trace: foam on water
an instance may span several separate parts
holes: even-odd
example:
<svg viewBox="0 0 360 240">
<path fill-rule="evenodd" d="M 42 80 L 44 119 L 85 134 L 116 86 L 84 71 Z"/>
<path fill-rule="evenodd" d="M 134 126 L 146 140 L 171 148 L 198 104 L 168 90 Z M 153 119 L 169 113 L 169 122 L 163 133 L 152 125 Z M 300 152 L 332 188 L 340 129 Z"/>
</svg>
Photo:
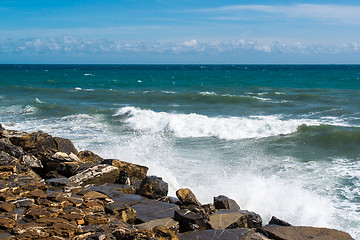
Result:
<svg viewBox="0 0 360 240">
<path fill-rule="evenodd" d="M 299 126 L 303 124 L 316 125 L 320 124 L 318 121 L 309 119 L 297 119 L 283 120 L 278 116 L 261 116 L 239 117 L 210 117 L 193 113 L 191 114 L 185 114 L 161 112 L 155 112 L 151 110 L 145 110 L 133 107 L 124 107 L 119 109 L 114 116 L 126 116 L 125 122 L 135 129 L 153 132 L 169 132 L 178 137 L 215 137 L 229 140 L 251 138 L 260 138 L 295 132 Z"/>
</svg>

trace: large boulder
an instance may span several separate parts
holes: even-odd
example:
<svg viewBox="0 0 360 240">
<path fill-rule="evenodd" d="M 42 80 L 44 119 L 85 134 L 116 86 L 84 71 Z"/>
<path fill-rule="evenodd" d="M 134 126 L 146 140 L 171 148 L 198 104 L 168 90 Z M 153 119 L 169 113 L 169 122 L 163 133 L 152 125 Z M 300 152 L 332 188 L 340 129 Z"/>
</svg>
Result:
<svg viewBox="0 0 360 240">
<path fill-rule="evenodd" d="M 184 188 L 176 191 L 176 194 L 178 198 L 183 205 L 194 205 L 201 206 L 201 204 L 191 190 L 186 188 Z"/>
<path fill-rule="evenodd" d="M 201 230 L 183 233 L 177 235 L 177 237 L 181 240 L 215 240 L 249 240 L 270 240 L 270 239 L 258 233 L 253 229 L 228 229 L 224 230 L 223 229 L 219 230 Z"/>
<path fill-rule="evenodd" d="M 168 192 L 168 184 L 159 177 L 153 176 L 147 176 L 141 183 L 137 192 L 140 195 L 147 197 L 151 199 L 157 199 L 166 196 Z"/>
<path fill-rule="evenodd" d="M 235 210 L 240 210 L 240 208 L 238 204 L 237 204 L 235 200 L 229 198 L 223 195 L 218 195 L 220 196 L 214 197 L 214 205 L 216 209 L 224 209 Z"/>
<path fill-rule="evenodd" d="M 174 215 L 174 211 L 179 210 L 179 208 L 177 205 L 154 200 L 146 199 L 137 204 L 132 206 L 132 208 L 136 211 L 137 215 L 136 214 L 137 222 L 140 223 L 144 223 L 149 221 L 158 219 L 163 218 L 173 217 Z"/>
<path fill-rule="evenodd" d="M 180 232 L 184 232 L 198 230 L 203 230 L 207 229 L 207 225 L 208 219 L 201 214 L 199 213 L 195 213 L 187 209 L 179 209 L 181 210 L 176 210 L 174 214 L 174 219 L 179 222 L 180 228 Z"/>
<path fill-rule="evenodd" d="M 96 166 L 92 167 L 69 178 L 69 180 L 75 183 L 75 184 L 82 185 L 92 184 L 99 185 L 106 183 L 115 183 L 119 175 L 119 169 L 115 167 L 104 164 L 101 164 Z"/>
<path fill-rule="evenodd" d="M 306 227 L 302 226 L 284 226 L 272 225 L 268 225 L 262 228 L 262 229 L 267 236 L 272 239 L 291 240 L 315 239 L 318 240 L 353 240 L 353 238 L 347 233 L 340 231 L 332 229 L 324 228 Z"/>
<path fill-rule="evenodd" d="M 260 228 L 262 225 L 262 220 L 260 216 L 261 215 L 256 214 L 256 213 L 243 210 L 236 211 L 226 210 L 220 210 L 216 212 L 216 213 L 209 216 L 209 224 L 212 229 L 224 229 L 247 228 Z"/>
<path fill-rule="evenodd" d="M 61 152 L 64 152 L 68 154 L 72 153 L 76 155 L 78 154 L 78 151 L 74 145 L 71 140 L 64 138 L 59 137 L 55 137 L 53 138 L 57 147 L 57 150 Z"/>
<path fill-rule="evenodd" d="M 125 171 L 128 175 L 130 179 L 131 183 L 133 183 L 137 181 L 142 181 L 146 176 L 148 169 L 148 167 L 130 163 L 126 162 L 116 159 L 107 159 L 103 161 L 102 160 L 101 164 L 107 164 L 116 167 L 121 171 Z"/>
</svg>

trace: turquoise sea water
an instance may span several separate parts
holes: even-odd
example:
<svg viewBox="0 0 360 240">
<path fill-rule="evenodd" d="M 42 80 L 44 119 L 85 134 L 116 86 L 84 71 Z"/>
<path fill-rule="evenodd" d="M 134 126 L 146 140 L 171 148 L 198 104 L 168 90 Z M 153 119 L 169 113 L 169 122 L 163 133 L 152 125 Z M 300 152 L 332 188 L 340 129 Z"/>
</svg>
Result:
<svg viewBox="0 0 360 240">
<path fill-rule="evenodd" d="M 0 65 L 0 123 L 7 128 L 31 132 L 41 130 L 53 135 L 72 139 L 79 150 L 89 149 L 104 157 L 119 159 L 149 166 L 149 174 L 161 176 L 169 183 L 170 190 L 169 195 L 175 195 L 175 190 L 181 187 L 190 187 L 203 203 L 212 202 L 212 197 L 222 194 L 235 199 L 243 209 L 247 209 L 260 213 L 265 223 L 274 215 L 296 225 L 308 225 L 334 228 L 349 232 L 355 239 L 360 239 L 360 65 Z"/>
</svg>

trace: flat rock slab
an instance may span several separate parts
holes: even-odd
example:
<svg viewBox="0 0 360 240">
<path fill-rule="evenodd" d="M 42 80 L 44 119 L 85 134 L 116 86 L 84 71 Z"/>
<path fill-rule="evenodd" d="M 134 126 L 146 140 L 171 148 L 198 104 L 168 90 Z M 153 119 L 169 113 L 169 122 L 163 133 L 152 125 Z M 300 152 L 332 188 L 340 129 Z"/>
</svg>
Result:
<svg viewBox="0 0 360 240">
<path fill-rule="evenodd" d="M 217 212 L 209 216 L 209 222 L 208 222 L 212 229 L 224 229 L 247 228 L 257 228 L 262 226 L 262 222 L 261 218 L 258 214 L 244 210 L 233 211 L 229 210 L 220 210 Z"/>
<path fill-rule="evenodd" d="M 141 221 L 142 222 L 146 222 L 157 219 L 164 218 L 173 217 L 174 215 L 174 211 L 179 210 L 179 208 L 177 205 L 169 203 L 157 201 L 155 200 L 145 199 L 145 200 L 138 204 L 132 206 L 132 208 L 136 211 L 137 215 L 137 219 Z"/>
<path fill-rule="evenodd" d="M 117 202 L 131 206 L 139 204 L 143 201 L 147 200 L 147 199 L 139 195 L 133 194 L 122 194 L 122 195 L 115 198 L 113 197 L 112 199 L 116 204 Z"/>
<path fill-rule="evenodd" d="M 327 240 L 353 240 L 353 238 L 347 233 L 332 229 L 322 228 L 309 227 L 295 226 L 287 226 L 269 225 L 262 228 L 267 233 L 270 238 L 288 240 L 301 240 L 306 239 Z"/>
<path fill-rule="evenodd" d="M 254 240 L 268 240 L 270 239 L 260 234 L 255 232 L 255 230 L 251 229 L 225 229 L 227 230 L 221 229 L 223 230 L 200 230 L 183 233 L 177 235 L 177 237 L 181 240 L 236 240 L 247 240 L 251 239 Z"/>
<path fill-rule="evenodd" d="M 179 223 L 172 218 L 168 217 L 170 218 L 164 218 L 160 219 L 152 220 L 148 222 L 137 225 L 136 226 L 137 229 L 142 230 L 152 229 L 158 226 L 163 226 L 167 228 L 167 229 L 171 229 L 178 230 L 179 228 Z"/>
</svg>

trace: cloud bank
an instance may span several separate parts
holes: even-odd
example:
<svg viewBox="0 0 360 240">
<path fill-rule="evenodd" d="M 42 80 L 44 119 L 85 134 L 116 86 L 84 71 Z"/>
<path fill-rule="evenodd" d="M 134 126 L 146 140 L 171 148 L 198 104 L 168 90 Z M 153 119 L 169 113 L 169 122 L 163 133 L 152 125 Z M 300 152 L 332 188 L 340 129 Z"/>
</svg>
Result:
<svg viewBox="0 0 360 240">
<path fill-rule="evenodd" d="M 43 38 L 10 39 L 0 40 L 0 54 L 94 54 L 106 54 L 137 53 L 178 54 L 188 53 L 205 54 L 210 54 L 228 53 L 232 55 L 238 55 L 247 53 L 280 54 L 299 54 L 303 55 L 324 54 L 335 54 L 360 53 L 360 43 L 353 42 L 333 45 L 315 44 L 304 44 L 300 42 L 284 43 L 276 41 L 265 44 L 255 40 L 237 39 L 239 40 L 227 40 L 199 41 L 195 39 L 169 42 L 163 41 L 137 41 L 129 42 L 116 40 L 100 39 L 94 40 L 81 37 L 76 37 L 70 36 Z"/>
</svg>

